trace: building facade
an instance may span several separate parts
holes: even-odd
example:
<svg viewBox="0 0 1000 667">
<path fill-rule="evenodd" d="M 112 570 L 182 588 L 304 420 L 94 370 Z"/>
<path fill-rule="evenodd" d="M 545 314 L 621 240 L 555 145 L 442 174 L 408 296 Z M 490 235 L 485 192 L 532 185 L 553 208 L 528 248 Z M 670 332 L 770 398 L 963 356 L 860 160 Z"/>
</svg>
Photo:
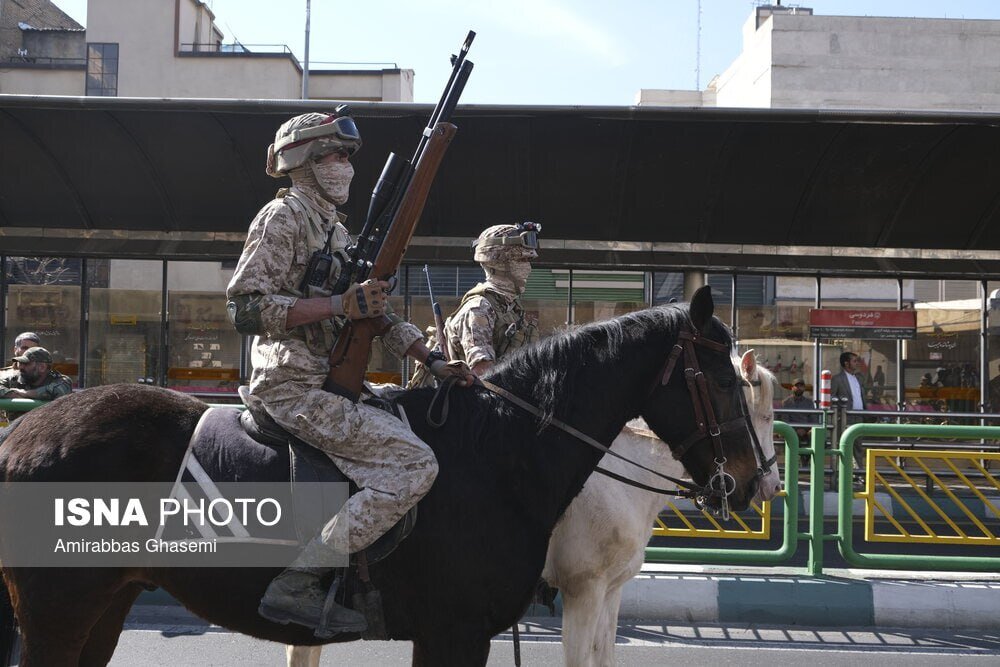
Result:
<svg viewBox="0 0 1000 667">
<path fill-rule="evenodd" d="M 201 0 L 89 0 L 86 29 L 75 22 L 49 0 L 0 0 L 0 94 L 61 95 L 92 95 L 134 97 L 269 99 L 300 99 L 302 90 L 303 65 L 287 45 L 252 45 L 225 42 L 211 9 Z M 376 69 L 309 69 L 309 99 L 411 102 L 413 98 L 413 71 L 392 66 Z"/>
</svg>

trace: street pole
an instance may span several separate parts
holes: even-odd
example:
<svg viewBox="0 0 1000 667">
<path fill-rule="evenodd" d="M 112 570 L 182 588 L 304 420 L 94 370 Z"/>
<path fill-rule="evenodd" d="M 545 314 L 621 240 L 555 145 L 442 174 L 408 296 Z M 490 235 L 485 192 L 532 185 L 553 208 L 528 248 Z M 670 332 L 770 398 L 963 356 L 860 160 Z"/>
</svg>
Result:
<svg viewBox="0 0 1000 667">
<path fill-rule="evenodd" d="M 310 36 L 310 28 L 311 0 L 306 0 L 305 44 L 304 49 L 304 59 L 302 75 L 302 83 L 301 98 L 304 100 L 309 98 L 308 88 L 309 82 L 309 58 Z"/>
</svg>

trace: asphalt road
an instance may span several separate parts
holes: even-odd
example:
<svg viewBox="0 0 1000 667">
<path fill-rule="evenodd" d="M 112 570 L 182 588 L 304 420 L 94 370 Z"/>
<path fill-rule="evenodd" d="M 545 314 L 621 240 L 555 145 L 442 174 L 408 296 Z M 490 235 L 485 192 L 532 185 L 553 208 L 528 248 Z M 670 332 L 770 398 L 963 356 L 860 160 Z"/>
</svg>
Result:
<svg viewBox="0 0 1000 667">
<path fill-rule="evenodd" d="M 765 665 L 856 666 L 887 665 L 912 666 L 952 664 L 973 665 L 1000 665 L 1000 632 L 949 632 L 907 629 L 810 629 L 801 627 L 637 624 L 620 627 L 617 652 L 618 664 L 637 667 L 655 665 Z M 116 667 L 189 666 L 284 666 L 284 647 L 259 641 L 207 626 L 173 625 L 169 622 L 151 623 L 149 617 L 129 624 L 111 664 Z M 357 642 L 324 648 L 321 665 L 381 666 L 410 664 L 409 642 Z M 559 619 L 538 619 L 522 624 L 522 665 L 562 665 Z M 494 640 L 488 665 L 513 665 L 513 647 L 508 633 Z"/>
</svg>

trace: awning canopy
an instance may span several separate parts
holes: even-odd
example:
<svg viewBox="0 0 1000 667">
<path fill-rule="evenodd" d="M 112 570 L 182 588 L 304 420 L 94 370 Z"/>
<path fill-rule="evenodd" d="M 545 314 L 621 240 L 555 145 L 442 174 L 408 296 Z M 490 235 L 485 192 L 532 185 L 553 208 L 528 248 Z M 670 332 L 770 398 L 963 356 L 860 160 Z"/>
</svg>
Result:
<svg viewBox="0 0 1000 667">
<path fill-rule="evenodd" d="M 543 262 L 591 267 L 747 269 L 761 271 L 1000 277 L 1000 115 L 970 114 L 615 107 L 462 106 L 454 117 L 459 129 L 430 196 L 410 257 L 425 260 L 468 261 L 468 241 L 487 225 L 527 219 L 543 223 Z M 36 97 L 0 95 L 0 253 L 235 258 L 249 220 L 282 183 L 264 175 L 264 153 L 277 126 L 294 113 L 336 106 L 317 102 Z M 369 193 L 390 150 L 409 157 L 430 110 L 428 105 L 361 103 L 351 105 L 365 141 L 355 160 L 356 175 L 347 209 L 354 232 L 360 227 Z"/>
</svg>

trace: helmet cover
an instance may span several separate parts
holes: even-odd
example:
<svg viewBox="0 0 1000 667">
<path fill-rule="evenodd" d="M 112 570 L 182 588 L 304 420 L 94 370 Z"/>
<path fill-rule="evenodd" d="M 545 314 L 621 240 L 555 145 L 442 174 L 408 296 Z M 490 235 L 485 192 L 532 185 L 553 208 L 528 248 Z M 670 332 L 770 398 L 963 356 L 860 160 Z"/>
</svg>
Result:
<svg viewBox="0 0 1000 667">
<path fill-rule="evenodd" d="M 523 223 L 495 225 L 484 230 L 473 244 L 475 261 L 482 263 L 502 263 L 530 261 L 538 257 L 538 235 L 541 231 L 541 225 L 530 222 Z"/>
<path fill-rule="evenodd" d="M 286 122 L 276 131 L 274 143 L 268 147 L 266 172 L 272 177 L 279 178 L 293 170 L 301 167 L 311 160 L 316 160 L 337 150 L 345 150 L 351 156 L 362 146 L 361 137 L 351 116 L 311 112 L 294 117 Z"/>
</svg>

